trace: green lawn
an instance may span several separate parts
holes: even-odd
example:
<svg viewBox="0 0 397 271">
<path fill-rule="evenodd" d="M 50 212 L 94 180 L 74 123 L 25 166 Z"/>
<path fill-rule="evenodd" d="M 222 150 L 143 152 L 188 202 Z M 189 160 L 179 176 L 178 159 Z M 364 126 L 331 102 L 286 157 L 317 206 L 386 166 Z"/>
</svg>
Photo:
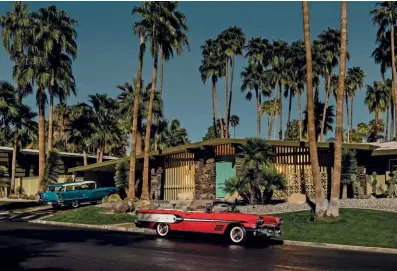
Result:
<svg viewBox="0 0 397 271">
<path fill-rule="evenodd" d="M 365 246 L 397 248 L 397 213 L 378 211 L 354 209 L 341 209 L 341 220 L 336 222 L 327 222 L 321 221 L 309 222 L 309 211 L 303 211 L 301 212 L 277 214 L 284 219 L 283 227 L 284 233 L 282 238 L 286 240 L 329 243 L 337 244 Z"/>
<path fill-rule="evenodd" d="M 127 223 L 132 223 L 136 217 L 132 215 L 126 214 L 102 214 L 99 212 L 103 211 L 103 208 L 92 206 L 82 207 L 76 209 L 63 211 L 57 213 L 53 216 L 45 219 L 49 221 L 63 222 L 83 224 L 101 225 L 105 225 Z"/>
</svg>

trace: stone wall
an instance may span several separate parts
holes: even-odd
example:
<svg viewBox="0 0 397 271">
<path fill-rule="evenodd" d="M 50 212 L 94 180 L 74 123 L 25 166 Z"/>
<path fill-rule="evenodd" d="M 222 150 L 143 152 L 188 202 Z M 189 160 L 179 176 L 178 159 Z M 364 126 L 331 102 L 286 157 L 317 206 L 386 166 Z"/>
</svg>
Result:
<svg viewBox="0 0 397 271">
<path fill-rule="evenodd" d="M 204 157 L 195 162 L 195 200 L 211 200 L 216 198 L 216 167 L 215 158 Z"/>
<path fill-rule="evenodd" d="M 156 168 L 152 168 L 150 172 L 150 181 L 151 179 L 150 188 L 150 198 L 153 199 L 160 199 L 161 195 L 162 181 L 163 168 L 162 167 L 158 167 Z"/>
</svg>

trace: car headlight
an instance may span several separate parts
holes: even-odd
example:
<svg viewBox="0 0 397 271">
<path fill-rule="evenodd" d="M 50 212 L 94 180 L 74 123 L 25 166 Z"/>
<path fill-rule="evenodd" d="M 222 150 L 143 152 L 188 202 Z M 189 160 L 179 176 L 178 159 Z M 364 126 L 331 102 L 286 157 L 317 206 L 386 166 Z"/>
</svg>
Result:
<svg viewBox="0 0 397 271">
<path fill-rule="evenodd" d="M 264 218 L 260 216 L 260 217 L 257 218 L 256 223 L 258 225 L 262 225 L 264 221 L 263 219 Z"/>
</svg>

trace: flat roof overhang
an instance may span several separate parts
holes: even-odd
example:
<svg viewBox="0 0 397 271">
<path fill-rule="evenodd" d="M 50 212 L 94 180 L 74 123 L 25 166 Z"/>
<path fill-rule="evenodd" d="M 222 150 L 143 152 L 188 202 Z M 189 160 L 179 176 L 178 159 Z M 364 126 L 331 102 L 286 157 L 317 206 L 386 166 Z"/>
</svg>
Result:
<svg viewBox="0 0 397 271">
<path fill-rule="evenodd" d="M 149 153 L 149 157 L 152 158 L 166 156 L 186 152 L 191 152 L 196 149 L 200 149 L 222 145 L 228 144 L 237 145 L 245 144 L 246 140 L 244 139 L 229 138 L 227 139 L 216 139 L 206 140 L 194 143 L 173 147 L 167 148 L 163 150 L 154 151 Z M 117 163 L 122 159 L 129 161 L 129 157 L 126 157 L 94 164 L 92 164 L 85 166 L 80 166 L 68 169 L 68 173 L 87 171 L 114 171 Z M 309 147 L 309 143 L 304 141 L 289 141 L 271 140 L 267 140 L 268 144 L 273 146 L 296 147 Z M 359 144 L 349 143 L 343 143 L 342 148 L 362 150 L 366 150 L 370 151 L 374 150 L 379 147 L 373 144 L 363 143 Z M 317 148 L 329 148 L 332 143 L 326 142 L 317 142 Z M 143 153 L 136 156 L 137 161 L 145 158 Z"/>
</svg>

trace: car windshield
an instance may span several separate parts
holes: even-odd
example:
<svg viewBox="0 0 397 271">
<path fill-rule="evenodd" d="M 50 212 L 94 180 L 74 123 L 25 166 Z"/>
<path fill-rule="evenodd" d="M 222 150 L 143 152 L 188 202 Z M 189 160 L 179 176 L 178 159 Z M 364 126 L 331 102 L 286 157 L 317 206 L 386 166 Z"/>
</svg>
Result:
<svg viewBox="0 0 397 271">
<path fill-rule="evenodd" d="M 233 204 L 222 202 L 218 203 L 214 203 L 212 206 L 211 211 L 214 212 L 233 212 L 237 209 L 236 208 Z"/>
<path fill-rule="evenodd" d="M 61 190 L 62 188 L 62 186 L 49 186 L 47 190 L 47 192 L 57 192 Z"/>
</svg>

